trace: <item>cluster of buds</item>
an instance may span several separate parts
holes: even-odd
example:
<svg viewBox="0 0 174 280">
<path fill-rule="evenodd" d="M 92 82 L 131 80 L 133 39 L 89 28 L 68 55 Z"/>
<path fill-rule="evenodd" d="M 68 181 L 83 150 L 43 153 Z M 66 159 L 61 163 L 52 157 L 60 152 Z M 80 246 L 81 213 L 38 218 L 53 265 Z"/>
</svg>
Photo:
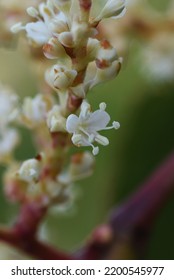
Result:
<svg viewBox="0 0 174 280">
<path fill-rule="evenodd" d="M 105 110 L 107 105 L 103 102 L 99 104 L 99 109 L 93 112 L 87 98 L 89 90 L 100 83 L 115 78 L 120 71 L 122 60 L 115 49 L 107 39 L 101 39 L 98 35 L 98 24 L 106 19 L 121 17 L 125 12 L 125 0 L 113 0 L 103 1 L 103 5 L 98 6 L 97 1 L 85 0 L 49 0 L 40 2 L 38 6 L 27 7 L 27 14 L 32 21 L 25 24 L 18 22 L 10 28 L 15 34 L 21 31 L 25 33 L 30 46 L 39 50 L 52 65 L 45 73 L 45 78 L 49 91 L 43 94 L 39 93 L 34 98 L 28 97 L 24 98 L 22 105 L 16 109 L 14 118 L 16 123 L 33 130 L 38 152 L 37 156 L 27 160 L 20 164 L 15 162 L 7 171 L 5 176 L 6 194 L 14 201 L 24 201 L 34 199 L 45 205 L 69 205 L 73 197 L 72 187 L 75 182 L 91 175 L 94 167 L 94 156 L 98 154 L 99 150 L 98 144 L 105 146 L 109 144 L 108 138 L 100 134 L 100 130 L 118 129 L 120 125 L 116 120 L 109 127 L 110 117 Z M 92 147 L 92 153 L 83 151 L 75 153 L 71 158 L 68 154 L 69 147 L 73 144 L 78 147 Z"/>
</svg>

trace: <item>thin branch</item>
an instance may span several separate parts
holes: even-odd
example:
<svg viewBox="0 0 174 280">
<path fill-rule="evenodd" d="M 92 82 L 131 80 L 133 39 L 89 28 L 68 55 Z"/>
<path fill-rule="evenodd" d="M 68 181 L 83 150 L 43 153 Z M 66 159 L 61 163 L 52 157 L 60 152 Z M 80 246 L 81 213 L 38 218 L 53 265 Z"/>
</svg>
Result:
<svg viewBox="0 0 174 280">
<path fill-rule="evenodd" d="M 30 238 L 21 238 L 21 236 L 17 234 L 17 232 L 13 230 L 4 229 L 0 229 L 0 240 L 7 243 L 20 250 L 28 254 L 32 257 L 36 259 L 45 260 L 68 260 L 72 259 L 69 255 L 54 248 L 42 242 L 37 240 L 37 239 L 32 237 Z"/>
<path fill-rule="evenodd" d="M 115 258 L 120 258 L 120 248 L 123 249 L 129 242 L 141 256 L 144 251 L 145 243 L 147 240 L 149 231 L 159 211 L 174 191 L 174 154 L 172 154 L 156 172 L 141 187 L 135 194 L 119 207 L 115 208 L 109 218 L 108 223 L 97 228 L 94 232 L 88 244 L 73 255 L 72 257 L 62 252 L 56 250 L 50 246 L 38 241 L 35 235 L 39 223 L 45 214 L 45 209 L 36 204 L 27 204 L 23 206 L 18 220 L 13 229 L 11 230 L 6 230 L 0 229 L 0 240 L 6 242 L 38 259 L 62 259 L 66 260 L 71 259 L 92 259 Z"/>
<path fill-rule="evenodd" d="M 143 258 L 147 240 L 148 240 L 149 232 L 160 210 L 174 192 L 174 152 L 156 171 L 138 190 L 135 194 L 119 207 L 116 207 L 111 214 L 106 225 L 97 228 L 88 244 L 73 255 L 75 258 L 84 259 L 95 259 L 112 258 L 119 259 L 123 257 L 122 253 L 126 251 L 129 246 L 135 251 L 139 258 Z"/>
<path fill-rule="evenodd" d="M 13 228 L 11 229 L 0 229 L 0 240 L 5 242 L 22 251 L 30 255 L 34 258 L 38 259 L 61 260 L 68 260 L 72 258 L 67 254 L 55 249 L 49 245 L 46 244 L 38 240 L 36 236 L 37 230 L 41 221 L 46 214 L 47 208 L 42 206 L 42 205 L 38 200 L 34 202 L 27 202 L 26 204 L 22 205 L 20 213 L 18 218 Z"/>
</svg>

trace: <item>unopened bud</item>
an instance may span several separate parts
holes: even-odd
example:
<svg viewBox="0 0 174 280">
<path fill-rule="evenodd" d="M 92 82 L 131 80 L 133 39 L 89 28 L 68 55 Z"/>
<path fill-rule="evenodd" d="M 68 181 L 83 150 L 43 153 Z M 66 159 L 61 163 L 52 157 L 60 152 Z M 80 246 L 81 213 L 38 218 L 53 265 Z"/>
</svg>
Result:
<svg viewBox="0 0 174 280">
<path fill-rule="evenodd" d="M 46 71 L 46 79 L 49 85 L 54 88 L 62 90 L 69 88 L 72 84 L 77 74 L 77 71 L 75 70 L 70 70 L 67 68 L 63 66 L 56 65 L 51 68 L 51 70 Z"/>
<path fill-rule="evenodd" d="M 116 77 L 118 74 L 120 70 L 121 66 L 121 62 L 120 60 L 116 60 L 118 61 L 114 61 L 109 67 L 102 68 L 104 69 L 100 68 L 102 69 L 99 68 L 97 69 L 97 73 L 95 78 L 91 84 L 90 88 L 91 88 L 97 84 L 110 80 Z"/>
<path fill-rule="evenodd" d="M 105 5 L 101 12 L 94 20 L 94 22 L 98 22 L 103 19 L 108 18 L 117 18 L 123 16 L 126 10 L 125 7 L 125 0 L 108 0 Z"/>
<path fill-rule="evenodd" d="M 33 182 L 31 181 L 37 182 L 39 178 L 40 172 L 40 162 L 38 160 L 34 159 L 31 159 L 24 161 L 19 170 L 18 173 L 17 173 L 20 178 L 21 179 L 27 182 Z"/>
</svg>

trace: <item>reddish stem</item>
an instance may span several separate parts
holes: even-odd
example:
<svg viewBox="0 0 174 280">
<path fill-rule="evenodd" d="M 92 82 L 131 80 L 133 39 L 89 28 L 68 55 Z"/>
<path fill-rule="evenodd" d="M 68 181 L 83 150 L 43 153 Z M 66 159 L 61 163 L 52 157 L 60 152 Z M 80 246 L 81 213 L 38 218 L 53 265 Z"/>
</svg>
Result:
<svg viewBox="0 0 174 280">
<path fill-rule="evenodd" d="M 143 257 L 143 255 L 149 232 L 159 211 L 174 192 L 174 152 L 140 188 L 135 194 L 119 207 L 115 208 L 111 214 L 105 227 L 101 226 L 95 231 L 91 240 L 87 245 L 74 254 L 75 258 L 86 259 L 98 259 L 109 258 L 114 255 L 114 259 L 120 256 L 118 252 L 121 244 L 124 242 L 130 241 L 135 251 L 139 254 L 139 258 Z M 104 227 L 109 232 L 110 230 L 110 238 L 106 239 L 103 230 Z"/>
<path fill-rule="evenodd" d="M 129 238 L 136 249 L 141 253 L 144 244 L 147 239 L 148 233 L 159 211 L 168 198 L 174 193 L 174 154 L 172 154 L 166 161 L 135 194 L 119 207 L 114 209 L 108 221 L 108 224 L 98 227 L 95 231 L 87 245 L 73 255 L 75 259 L 98 259 L 109 258 L 113 253 L 109 253 L 114 250 L 114 256 L 116 259 L 119 255 L 118 251 L 120 244 L 125 241 L 125 236 Z M 35 236 L 38 225 L 47 210 L 41 207 L 36 203 L 23 205 L 18 221 L 12 230 L 6 230 L 0 229 L 0 239 L 25 252 L 38 259 L 71 259 L 70 256 L 62 252 L 56 250 L 50 246 L 38 241 Z"/>
<path fill-rule="evenodd" d="M 71 258 L 69 255 L 63 252 L 59 251 L 48 245 L 39 241 L 34 237 L 29 238 L 23 237 L 22 237 L 15 231 L 14 230 L 0 229 L 0 240 L 5 242 L 19 249 L 28 254 L 34 258 L 42 260 L 70 260 Z"/>
</svg>

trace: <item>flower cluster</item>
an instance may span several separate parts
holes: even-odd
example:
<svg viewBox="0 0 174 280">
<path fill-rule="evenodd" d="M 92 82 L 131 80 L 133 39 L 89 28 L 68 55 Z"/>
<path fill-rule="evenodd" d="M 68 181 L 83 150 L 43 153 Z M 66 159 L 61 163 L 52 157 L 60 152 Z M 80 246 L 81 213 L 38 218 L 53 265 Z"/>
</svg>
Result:
<svg viewBox="0 0 174 280">
<path fill-rule="evenodd" d="M 118 129 L 120 125 L 115 120 L 109 127 L 110 117 L 106 110 L 106 104 L 102 102 L 97 110 L 93 112 L 87 99 L 87 95 L 90 89 L 102 82 L 115 78 L 120 71 L 122 60 L 115 49 L 107 39 L 98 37 L 98 24 L 106 19 L 117 19 L 125 14 L 125 0 L 111 0 L 105 1 L 99 6 L 97 1 L 85 0 L 48 0 L 46 1 L 38 1 L 38 5 L 27 7 L 27 14 L 31 21 L 24 24 L 19 22 L 12 26 L 11 30 L 15 33 L 22 32 L 26 37 L 31 49 L 38 48 L 38 52 L 45 57 L 43 62 L 48 61 L 51 66 L 45 71 L 45 82 L 43 94 L 41 88 L 40 93 L 33 97 L 25 97 L 21 104 L 13 114 L 13 118 L 16 123 L 34 131 L 35 142 L 38 153 L 35 157 L 28 159 L 21 163 L 15 162 L 9 167 L 4 178 L 6 187 L 5 191 L 9 198 L 15 201 L 37 200 L 44 205 L 68 205 L 73 197 L 72 187 L 75 182 L 91 175 L 94 167 L 94 157 L 99 151 L 99 144 L 105 146 L 109 144 L 108 138 L 99 133 L 103 130 Z M 68 151 L 72 144 L 78 147 L 85 146 L 92 147 L 92 152 L 76 152 L 73 156 L 69 156 Z"/>
</svg>

